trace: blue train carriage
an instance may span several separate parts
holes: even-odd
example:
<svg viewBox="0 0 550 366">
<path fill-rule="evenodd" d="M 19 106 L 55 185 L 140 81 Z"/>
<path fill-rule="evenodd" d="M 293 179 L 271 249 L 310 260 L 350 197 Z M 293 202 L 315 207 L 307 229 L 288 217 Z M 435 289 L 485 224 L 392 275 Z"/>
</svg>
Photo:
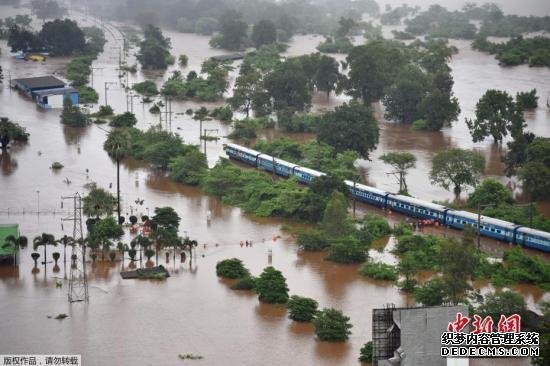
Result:
<svg viewBox="0 0 550 366">
<path fill-rule="evenodd" d="M 389 194 L 387 204 L 389 208 L 395 211 L 400 212 L 415 218 L 439 220 L 441 223 L 445 222 L 445 215 L 448 210 L 447 208 L 441 205 L 421 200 L 416 198 L 400 195 Z"/>
<path fill-rule="evenodd" d="M 515 237 L 516 231 L 519 227 L 518 225 L 505 221 L 481 215 L 480 220 L 480 234 L 492 238 L 510 243 L 515 243 L 516 239 Z M 464 211 L 449 210 L 447 213 L 447 225 L 459 229 L 463 229 L 467 224 L 477 230 L 477 225 L 478 215 L 475 213 Z"/>
<path fill-rule="evenodd" d="M 300 182 L 304 184 L 311 184 L 315 178 L 326 175 L 326 174 L 315 170 L 299 166 L 296 166 L 293 171 L 293 175 L 297 177 Z"/>
<path fill-rule="evenodd" d="M 385 208 L 387 203 L 387 197 L 389 193 L 385 191 L 359 183 L 355 183 L 355 187 L 353 181 L 345 180 L 344 183 L 348 187 L 350 194 L 360 201 L 373 205 L 380 207 Z"/>
<path fill-rule="evenodd" d="M 267 171 L 273 172 L 273 165 L 275 165 L 275 173 L 280 176 L 286 177 L 290 177 L 293 173 L 294 169 L 298 167 L 298 165 L 276 158 L 266 154 L 260 154 L 257 159 L 258 167 Z"/>
<path fill-rule="evenodd" d="M 261 153 L 255 150 L 251 149 L 238 145 L 230 143 L 224 146 L 226 154 L 230 157 L 248 164 L 253 166 L 257 166 L 257 158 Z"/>
<path fill-rule="evenodd" d="M 516 235 L 516 243 L 521 245 L 527 247 L 539 250 L 546 252 L 550 252 L 550 233 L 539 230 L 534 229 L 525 227 L 518 227 Z"/>
</svg>

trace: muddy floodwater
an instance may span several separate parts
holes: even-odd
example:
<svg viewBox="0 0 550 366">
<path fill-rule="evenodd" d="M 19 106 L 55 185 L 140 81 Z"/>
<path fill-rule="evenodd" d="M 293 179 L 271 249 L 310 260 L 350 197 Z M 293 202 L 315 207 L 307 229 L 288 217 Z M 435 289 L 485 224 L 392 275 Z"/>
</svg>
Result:
<svg viewBox="0 0 550 366">
<path fill-rule="evenodd" d="M 205 357 L 197 365 L 356 365 L 360 347 L 371 338 L 371 310 L 392 303 L 398 306 L 414 305 L 413 301 L 388 283 L 364 279 L 357 274 L 358 266 L 334 264 L 323 260 L 323 253 L 300 253 L 291 234 L 280 230 L 285 221 L 253 217 L 203 194 L 200 190 L 172 182 L 162 174 L 134 161 L 125 161 L 121 168 L 121 194 L 124 214 L 152 214 L 155 207 L 171 205 L 181 216 L 180 233 L 197 239 L 200 244 L 193 259 L 184 261 L 160 254 L 160 262 L 170 270 L 171 277 L 164 281 L 122 280 L 118 272 L 129 267 L 128 258 L 88 264 L 90 303 L 67 303 L 68 269 L 63 260 L 63 247 L 48 247 L 48 262 L 55 250 L 62 254 L 57 268 L 52 262 L 33 271 L 32 248 L 22 249 L 19 267 L 0 267 L 0 329 L 4 330 L 0 345 L 0 353 L 81 354 L 86 365 L 183 365 L 177 354 L 193 353 Z M 22 234 L 31 237 L 43 232 L 72 235 L 72 223 L 61 219 L 70 214 L 71 204 L 67 200 L 61 206 L 61 197 L 84 192 L 85 183 L 95 182 L 115 193 L 116 185 L 115 166 L 102 148 L 109 127 L 93 125 L 83 129 L 73 129 L 59 124 L 59 110 L 43 111 L 4 83 L 0 91 L 0 113 L 26 127 L 31 136 L 28 145 L 15 146 L 2 154 L 0 164 L 0 224 L 18 223 Z M 541 96 L 539 109 L 526 115 L 528 129 L 542 136 L 550 137 L 550 111 L 546 107 L 546 97 L 550 89 L 550 69 L 523 67 L 501 68 L 493 57 L 472 51 L 468 42 L 453 42 L 460 50 L 451 63 L 455 84 L 454 90 L 462 110 L 460 119 L 453 126 L 436 133 L 413 133 L 404 126 L 381 120 L 381 142 L 372 156 L 373 161 L 361 161 L 367 182 L 380 188 L 395 191 L 397 185 L 377 157 L 389 150 L 404 149 L 412 151 L 418 158 L 417 167 L 407 176 L 411 194 L 427 200 L 452 198 L 452 194 L 430 184 L 427 177 L 432 156 L 438 151 L 453 147 L 475 148 L 487 156 L 487 173 L 513 185 L 513 181 L 503 177 L 499 150 L 489 142 L 472 144 L 463 119 L 472 115 L 477 99 L 490 87 L 514 93 L 536 88 Z M 312 297 L 323 307 L 337 307 L 352 319 L 352 335 L 347 343 L 333 343 L 315 341 L 311 325 L 291 322 L 284 307 L 261 304 L 253 294 L 230 290 L 230 282 L 217 279 L 215 272 L 215 262 L 232 257 L 240 257 L 255 276 L 272 264 L 286 276 L 290 294 Z M 126 92 L 117 70 L 121 37 L 110 27 L 105 51 L 94 64 L 94 85 L 103 104 L 106 84 L 108 103 L 119 113 L 133 108 L 142 130 L 158 123 L 178 134 L 188 143 L 199 144 L 199 126 L 184 111 L 204 105 L 210 108 L 224 103 L 172 102 L 172 120 L 148 113 L 150 105 L 133 98 L 133 106 L 127 106 Z M 0 41 L 1 52 L 0 61 L 6 79 L 61 73 L 68 59 L 52 58 L 43 63 L 16 62 L 4 41 Z M 208 48 L 208 37 L 166 31 L 172 42 L 174 54 L 188 54 L 189 66 L 181 71 L 199 70 L 202 60 L 224 52 Z M 208 121 L 205 128 L 216 129 L 220 140 L 207 142 L 206 150 L 210 167 L 223 155 L 222 146 L 231 127 L 218 121 Z M 321 37 L 305 35 L 295 37 L 286 55 L 295 55 L 313 52 Z M 331 109 L 347 100 L 346 96 L 321 95 L 314 95 L 314 109 Z M 393 238 L 379 243 L 370 255 L 389 264 L 396 260 L 388 252 L 393 244 Z M 548 295 L 530 286 L 517 287 L 532 309 Z M 172 67 L 165 73 L 129 74 L 128 85 L 150 78 L 159 83 L 178 67 Z M 484 247 L 496 254 L 507 246 L 490 240 L 483 240 Z M 65 167 L 56 173 L 49 168 L 55 160 Z M 47 318 L 65 312 L 69 317 L 63 321 Z M 252 239 L 254 247 L 242 248 L 238 242 Z M 13 9 L 0 7 L 0 14 L 13 14 Z M 360 205 L 360 213 L 373 211 L 372 207 Z M 136 62 L 133 49 L 128 56 L 129 64 Z M 290 136 L 304 141 L 311 135 Z M 282 135 L 268 130 L 266 137 Z M 236 69 L 229 75 L 233 83 L 237 73 Z M 211 223 L 206 220 L 208 210 L 212 213 Z M 123 241 L 128 242 L 132 236 L 127 233 Z M 480 283 L 484 291 L 492 289 Z"/>
</svg>

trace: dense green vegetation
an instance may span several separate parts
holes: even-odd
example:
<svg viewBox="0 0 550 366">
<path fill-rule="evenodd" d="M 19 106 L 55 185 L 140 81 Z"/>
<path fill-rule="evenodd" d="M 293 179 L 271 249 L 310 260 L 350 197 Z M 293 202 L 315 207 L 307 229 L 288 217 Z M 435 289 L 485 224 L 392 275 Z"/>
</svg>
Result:
<svg viewBox="0 0 550 366">
<path fill-rule="evenodd" d="M 160 92 L 162 95 L 178 99 L 195 98 L 202 101 L 214 101 L 221 97 L 228 87 L 228 83 L 227 79 L 228 73 L 231 68 L 227 63 L 208 60 L 202 64 L 201 71 L 206 77 L 200 76 L 194 71 L 189 72 L 185 80 L 180 71 L 174 71 L 170 77 L 163 85 Z"/>
<path fill-rule="evenodd" d="M 132 89 L 141 94 L 145 96 L 154 96 L 158 94 L 159 92 L 155 82 L 149 80 L 145 80 L 145 81 L 139 83 L 133 84 Z"/>
<path fill-rule="evenodd" d="M 475 25 L 470 23 L 468 16 L 461 12 L 457 11 L 451 12 L 439 5 L 431 5 L 428 9 L 420 13 L 414 18 L 406 20 L 406 32 L 415 35 L 427 35 L 434 37 L 464 39 L 473 39 L 476 33 L 476 29 Z"/>
<path fill-rule="evenodd" d="M 226 259 L 221 261 L 216 264 L 216 272 L 217 276 L 222 277 L 233 279 L 248 277 L 250 276 L 250 272 L 248 270 L 244 265 L 240 259 L 234 258 Z"/>
<path fill-rule="evenodd" d="M 352 324 L 349 323 L 350 318 L 344 315 L 341 311 L 330 308 L 325 308 L 317 313 L 316 317 L 313 320 L 313 324 L 315 328 L 315 333 L 318 339 L 322 341 L 340 342 L 347 340 L 351 332 Z"/>
<path fill-rule="evenodd" d="M 482 36 L 473 41 L 472 47 L 477 50 L 494 54 L 501 65 L 512 66 L 523 64 L 527 64 L 531 67 L 539 67 L 543 66 L 550 67 L 550 38 L 541 36 L 537 36 L 532 38 L 525 38 L 521 36 L 515 37 L 504 43 L 492 43 Z"/>
<path fill-rule="evenodd" d="M 270 266 L 265 268 L 255 282 L 255 290 L 258 294 L 258 297 L 260 301 L 268 303 L 285 303 L 289 300 L 288 289 L 285 278 L 280 271 L 277 270 L 273 267 Z"/>
<path fill-rule="evenodd" d="M 531 91 L 525 92 L 520 92 L 516 94 L 516 104 L 524 110 L 527 109 L 534 109 L 538 107 L 538 102 L 539 96 L 538 98 L 536 89 L 532 89 Z"/>
<path fill-rule="evenodd" d="M 359 361 L 361 362 L 365 362 L 369 363 L 372 362 L 373 352 L 373 346 L 372 341 L 368 341 L 370 342 L 365 343 L 363 347 L 361 348 L 360 353 Z"/>
<path fill-rule="evenodd" d="M 315 300 L 310 298 L 294 295 L 290 297 L 287 305 L 289 312 L 289 318 L 295 321 L 302 322 L 309 322 L 313 320 L 317 312 L 318 304 Z"/>
<path fill-rule="evenodd" d="M 60 118 L 61 123 L 71 127 L 83 127 L 87 126 L 90 122 L 89 117 L 84 113 L 82 111 L 77 105 L 73 105 L 71 99 L 68 97 L 66 97 L 63 102 L 63 109 Z"/>
<path fill-rule="evenodd" d="M 9 144 L 12 142 L 28 142 L 29 134 L 27 133 L 25 128 L 16 123 L 11 121 L 5 117 L 0 117 L 0 149 L 3 150 L 7 149 Z"/>
<path fill-rule="evenodd" d="M 395 281 L 398 277 L 398 273 L 395 267 L 387 264 L 376 262 L 369 262 L 365 262 L 360 268 L 359 271 L 360 274 L 366 277 L 378 280 L 382 280 Z"/>
<path fill-rule="evenodd" d="M 167 69 L 170 59 L 170 55 L 169 51 L 171 47 L 170 39 L 164 37 L 160 28 L 154 26 L 150 24 L 144 28 L 144 38 L 140 45 L 140 49 L 137 58 L 144 69 Z"/>
</svg>

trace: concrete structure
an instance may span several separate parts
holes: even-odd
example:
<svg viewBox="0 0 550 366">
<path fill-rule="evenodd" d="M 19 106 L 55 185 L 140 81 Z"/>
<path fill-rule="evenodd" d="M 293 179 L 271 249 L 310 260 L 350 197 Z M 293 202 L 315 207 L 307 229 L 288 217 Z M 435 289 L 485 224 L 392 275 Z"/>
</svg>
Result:
<svg viewBox="0 0 550 366">
<path fill-rule="evenodd" d="M 373 309 L 373 325 L 372 329 L 373 349 L 373 366 L 414 366 L 419 365 L 442 366 L 469 366 L 469 359 L 456 359 L 441 357 L 441 334 L 447 331 L 448 324 L 456 318 L 457 311 L 467 316 L 468 312 L 467 306 L 460 305 L 458 306 L 424 307 L 412 308 L 396 308 L 391 306 L 381 309 Z"/>
<path fill-rule="evenodd" d="M 12 80 L 12 87 L 14 87 L 33 99 L 37 104 L 39 106 L 46 109 L 53 108 L 62 108 L 64 99 L 68 97 L 70 98 L 73 105 L 79 104 L 79 94 L 77 90 L 68 86 L 61 80 L 52 76 L 43 76 L 39 77 L 16 79 Z"/>
</svg>

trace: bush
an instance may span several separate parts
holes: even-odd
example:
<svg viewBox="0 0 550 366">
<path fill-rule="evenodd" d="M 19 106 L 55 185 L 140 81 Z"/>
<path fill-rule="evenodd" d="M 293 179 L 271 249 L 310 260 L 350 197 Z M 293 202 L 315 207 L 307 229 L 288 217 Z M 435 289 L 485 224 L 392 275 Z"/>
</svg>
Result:
<svg viewBox="0 0 550 366">
<path fill-rule="evenodd" d="M 260 301 L 268 303 L 286 303 L 288 300 L 288 289 L 285 278 L 280 271 L 277 270 L 273 267 L 270 266 L 265 268 L 262 273 L 256 281 L 256 292 L 258 293 Z"/>
<path fill-rule="evenodd" d="M 178 62 L 181 67 L 186 67 L 188 64 L 188 56 L 184 54 L 180 54 L 178 58 Z"/>
<path fill-rule="evenodd" d="M 359 237 L 360 241 L 364 244 L 370 244 L 372 241 L 380 239 L 385 236 L 390 235 L 392 231 L 386 219 L 381 216 L 373 214 L 368 214 L 363 218 L 362 223 L 363 224 L 359 232 Z"/>
<path fill-rule="evenodd" d="M 414 131 L 428 130 L 429 129 L 429 125 L 427 121 L 423 119 L 419 119 L 419 120 L 414 121 L 411 126 L 411 129 Z"/>
<path fill-rule="evenodd" d="M 107 105 L 105 106 L 100 106 L 98 112 L 95 113 L 95 116 L 98 117 L 103 117 L 110 116 L 114 114 L 113 108 L 111 106 Z"/>
<path fill-rule="evenodd" d="M 62 169 L 65 166 L 59 162 L 55 161 L 57 162 L 53 162 L 51 166 L 51 169 L 56 170 Z"/>
<path fill-rule="evenodd" d="M 359 263 L 364 262 L 367 258 L 368 250 L 367 246 L 360 243 L 356 238 L 352 237 L 346 237 L 341 239 L 337 240 L 331 245 L 329 249 L 329 253 L 326 259 L 334 262 L 347 264 L 350 263 Z"/>
<path fill-rule="evenodd" d="M 231 289 L 235 290 L 239 290 L 250 291 L 254 290 L 256 286 L 256 278 L 252 276 L 245 276 L 247 277 L 238 278 L 235 283 L 231 286 Z"/>
<path fill-rule="evenodd" d="M 350 318 L 344 315 L 341 311 L 330 308 L 326 308 L 319 312 L 313 320 L 313 324 L 315 328 L 315 333 L 318 339 L 322 341 L 333 341 L 338 342 L 347 340 L 351 332 L 352 324 L 349 323 Z"/>
<path fill-rule="evenodd" d="M 366 262 L 360 267 L 359 272 L 363 276 L 378 280 L 383 280 L 394 281 L 398 279 L 398 274 L 395 266 L 377 262 Z"/>
<path fill-rule="evenodd" d="M 221 120 L 219 121 L 229 122 L 232 120 L 233 116 L 233 112 L 230 106 L 226 104 L 226 106 L 215 108 L 210 114 L 211 117 L 215 118 Z"/>
<path fill-rule="evenodd" d="M 109 125 L 112 127 L 133 127 L 137 122 L 137 120 L 134 114 L 130 112 L 125 112 L 125 113 L 117 115 L 112 119 Z"/>
<path fill-rule="evenodd" d="M 70 98 L 65 98 L 63 110 L 60 117 L 61 123 L 62 123 L 71 127 L 86 127 L 89 123 L 89 119 L 87 115 L 83 113 L 81 109 L 77 106 L 73 106 Z"/>
<path fill-rule="evenodd" d="M 217 276 L 226 278 L 235 279 L 242 278 L 250 276 L 250 272 L 243 264 L 241 260 L 236 258 L 226 259 L 221 261 L 216 264 L 216 272 Z"/>
<path fill-rule="evenodd" d="M 82 104 L 88 104 L 97 103 L 99 98 L 99 97 L 96 91 L 92 88 L 88 86 L 82 85 L 84 86 L 78 86 L 77 91 L 78 89 L 79 95 L 79 102 Z"/>
<path fill-rule="evenodd" d="M 302 250 L 309 251 L 320 251 L 329 248 L 330 244 L 326 236 L 322 231 L 312 229 L 299 233 L 297 237 L 297 243 Z"/>
<path fill-rule="evenodd" d="M 417 302 L 421 303 L 425 306 L 437 306 L 441 305 L 445 302 L 446 296 L 446 292 L 445 285 L 441 279 L 436 278 L 425 283 L 414 290 L 414 296 Z"/>
<path fill-rule="evenodd" d="M 343 37 L 334 39 L 328 36 L 324 41 L 317 46 L 317 50 L 323 53 L 347 53 L 353 48 L 353 44 L 348 37 Z"/>
<path fill-rule="evenodd" d="M 156 85 L 153 81 L 147 80 L 144 81 L 139 83 L 134 84 L 132 88 L 134 90 L 140 94 L 144 95 L 145 96 L 153 96 L 158 94 L 158 89 Z"/>
<path fill-rule="evenodd" d="M 538 101 L 539 97 L 536 94 L 536 89 L 534 89 L 528 92 L 520 92 L 516 94 L 516 101 L 519 106 L 523 109 L 534 109 L 538 107 Z"/>
<path fill-rule="evenodd" d="M 373 352 L 373 345 L 372 341 L 368 341 L 370 342 L 365 343 L 363 347 L 361 348 L 360 353 L 359 361 L 367 363 L 371 363 L 372 362 Z"/>
<path fill-rule="evenodd" d="M 288 302 L 287 306 L 289 311 L 289 318 L 295 321 L 302 322 L 310 322 L 314 318 L 317 311 L 318 304 L 315 300 L 310 298 L 293 295 Z"/>
<path fill-rule="evenodd" d="M 196 185 L 200 184 L 202 177 L 206 174 L 208 166 L 207 165 L 206 156 L 197 149 L 199 148 L 190 148 L 184 155 L 173 158 L 168 165 L 169 175 L 171 178 L 178 182 L 192 185 Z"/>
</svg>

